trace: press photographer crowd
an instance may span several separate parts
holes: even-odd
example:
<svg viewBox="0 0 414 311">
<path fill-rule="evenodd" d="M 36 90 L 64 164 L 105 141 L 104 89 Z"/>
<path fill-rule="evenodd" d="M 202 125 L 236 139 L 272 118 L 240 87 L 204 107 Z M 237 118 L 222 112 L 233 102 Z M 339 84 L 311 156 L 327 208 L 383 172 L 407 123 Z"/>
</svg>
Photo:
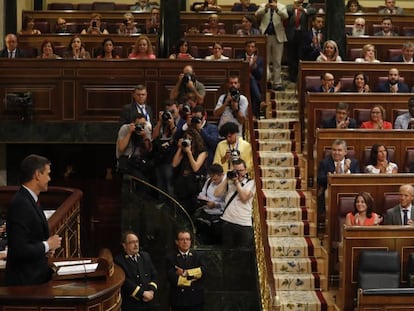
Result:
<svg viewBox="0 0 414 311">
<path fill-rule="evenodd" d="M 166 101 L 164 109 L 154 116 L 151 107 L 147 101 L 147 88 L 143 85 L 137 85 L 134 90 L 132 103 L 123 107 L 121 114 L 121 126 L 118 133 L 116 152 L 119 173 L 136 177 L 157 187 L 177 200 L 192 218 L 197 228 L 198 240 L 203 243 L 214 244 L 222 243 L 229 247 L 251 247 L 253 243 L 252 216 L 252 202 L 256 184 L 249 178 L 249 172 L 252 168 L 252 151 L 250 143 L 243 139 L 243 126 L 247 113 L 248 102 L 246 97 L 240 93 L 240 85 L 238 76 L 230 76 L 225 92 L 219 97 L 213 114 L 219 118 L 218 125 L 208 121 L 206 111 L 203 105 L 205 90 L 204 85 L 197 79 L 192 66 L 186 65 L 178 78 L 175 87 L 171 90 L 170 99 Z"/>
</svg>

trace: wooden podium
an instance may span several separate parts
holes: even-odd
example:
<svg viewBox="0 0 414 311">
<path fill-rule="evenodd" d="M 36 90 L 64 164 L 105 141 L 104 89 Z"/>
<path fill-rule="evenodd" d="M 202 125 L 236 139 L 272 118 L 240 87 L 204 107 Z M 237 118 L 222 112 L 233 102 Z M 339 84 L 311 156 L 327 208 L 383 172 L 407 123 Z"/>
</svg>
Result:
<svg viewBox="0 0 414 311">
<path fill-rule="evenodd" d="M 22 310 L 39 311 L 43 310 L 64 311 L 107 311 L 105 310 L 118 311 L 121 309 L 121 287 L 124 281 L 125 277 L 123 270 L 115 264 L 113 276 L 104 278 L 89 278 L 69 280 L 53 280 L 45 284 L 33 286 L 18 286 L 0 287 L 0 311 L 12 311 Z"/>
</svg>

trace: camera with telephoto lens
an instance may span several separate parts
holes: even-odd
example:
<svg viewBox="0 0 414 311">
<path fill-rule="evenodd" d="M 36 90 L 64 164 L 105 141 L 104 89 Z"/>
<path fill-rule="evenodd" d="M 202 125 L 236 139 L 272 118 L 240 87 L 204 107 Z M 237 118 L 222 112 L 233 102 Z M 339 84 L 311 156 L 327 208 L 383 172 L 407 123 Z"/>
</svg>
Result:
<svg viewBox="0 0 414 311">
<path fill-rule="evenodd" d="M 183 139 L 182 143 L 181 144 L 183 148 L 191 146 L 191 140 L 189 139 Z"/>
<path fill-rule="evenodd" d="M 135 124 L 135 133 L 140 134 L 144 129 L 144 125 L 140 124 Z"/>
<path fill-rule="evenodd" d="M 229 179 L 233 179 L 238 177 L 238 173 L 237 170 L 231 170 L 233 171 L 228 171 L 227 174 L 227 178 Z"/>
<path fill-rule="evenodd" d="M 231 151 L 230 149 L 230 153 L 231 161 L 235 161 L 240 159 L 240 151 L 236 149 L 232 149 Z"/>
<path fill-rule="evenodd" d="M 183 104 L 182 108 L 181 112 L 182 110 L 182 113 L 186 114 L 190 114 L 191 112 L 191 107 L 187 104 Z"/>
<path fill-rule="evenodd" d="M 92 27 L 95 28 L 97 27 L 97 22 L 95 21 L 92 22 Z"/>
<path fill-rule="evenodd" d="M 168 111 L 164 111 L 161 117 L 162 121 L 162 122 L 167 123 L 171 118 L 172 120 L 173 116 L 171 112 L 167 110 Z"/>
<path fill-rule="evenodd" d="M 232 99 L 233 100 L 237 102 L 239 102 L 240 98 L 240 92 L 237 88 L 231 87 L 233 88 L 230 88 L 229 92 Z"/>
</svg>

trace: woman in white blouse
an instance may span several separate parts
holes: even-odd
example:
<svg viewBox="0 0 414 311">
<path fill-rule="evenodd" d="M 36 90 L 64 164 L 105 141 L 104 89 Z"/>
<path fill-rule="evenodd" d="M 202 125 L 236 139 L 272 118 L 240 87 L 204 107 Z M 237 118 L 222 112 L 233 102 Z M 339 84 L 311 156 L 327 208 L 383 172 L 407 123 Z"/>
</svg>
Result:
<svg viewBox="0 0 414 311">
<path fill-rule="evenodd" d="M 355 62 L 376 63 L 378 63 L 381 62 L 377 59 L 376 58 L 376 50 L 374 45 L 370 44 L 367 44 L 363 46 L 362 51 L 362 58 L 357 58 L 356 57 Z"/>
<path fill-rule="evenodd" d="M 369 173 L 378 174 L 393 174 L 398 172 L 398 164 L 388 161 L 388 151 L 385 145 L 379 144 L 374 144 L 371 149 L 369 165 L 366 165 L 365 172 Z"/>
</svg>

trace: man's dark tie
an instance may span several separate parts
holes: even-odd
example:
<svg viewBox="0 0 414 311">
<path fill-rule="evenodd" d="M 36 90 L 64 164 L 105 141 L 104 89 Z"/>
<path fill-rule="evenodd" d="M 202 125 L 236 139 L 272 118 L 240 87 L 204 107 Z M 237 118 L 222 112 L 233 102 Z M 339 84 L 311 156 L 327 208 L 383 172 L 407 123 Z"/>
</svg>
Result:
<svg viewBox="0 0 414 311">
<path fill-rule="evenodd" d="M 9 57 L 7 58 L 12 58 L 12 54 L 13 55 L 11 51 L 9 53 Z"/>
<path fill-rule="evenodd" d="M 403 214 L 404 212 L 403 219 L 403 225 L 408 225 L 408 211 L 407 209 L 403 209 Z"/>
</svg>

